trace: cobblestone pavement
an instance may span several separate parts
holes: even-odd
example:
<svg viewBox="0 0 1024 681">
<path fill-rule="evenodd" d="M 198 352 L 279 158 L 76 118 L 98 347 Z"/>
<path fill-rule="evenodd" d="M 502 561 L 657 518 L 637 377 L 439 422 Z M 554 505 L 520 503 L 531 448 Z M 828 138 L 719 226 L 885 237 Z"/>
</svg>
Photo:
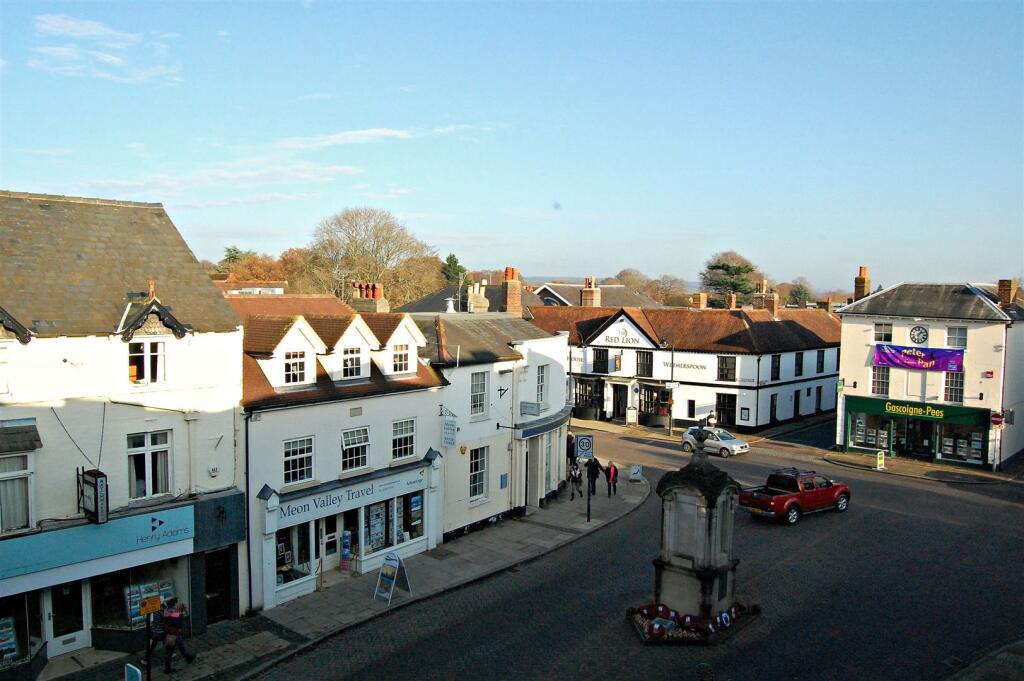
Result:
<svg viewBox="0 0 1024 681">
<path fill-rule="evenodd" d="M 636 513 L 528 564 L 343 632 L 264 674 L 266 679 L 329 678 L 364 679 L 401 678 L 457 679 L 648 678 L 698 679 L 698 664 L 709 665 L 717 681 L 749 679 L 828 680 L 945 679 L 958 672 L 999 642 L 1024 638 L 1020 615 L 1024 604 L 1015 567 L 1024 559 L 1024 530 L 1019 523 L 1021 504 L 1001 498 L 990 486 L 956 486 L 837 467 L 819 460 L 815 468 L 852 485 L 853 501 L 847 514 L 816 513 L 792 528 L 737 517 L 738 594 L 742 601 L 762 604 L 765 613 L 728 643 L 714 648 L 643 647 L 624 620 L 625 608 L 650 600 L 653 593 L 653 559 L 659 548 L 660 507 L 653 494 Z M 675 468 L 686 460 L 672 447 L 598 434 L 597 447 L 620 463 L 642 462 L 653 485 L 663 468 Z M 760 483 L 768 471 L 780 465 L 808 466 L 806 458 L 767 449 L 717 463 L 745 485 Z"/>
</svg>

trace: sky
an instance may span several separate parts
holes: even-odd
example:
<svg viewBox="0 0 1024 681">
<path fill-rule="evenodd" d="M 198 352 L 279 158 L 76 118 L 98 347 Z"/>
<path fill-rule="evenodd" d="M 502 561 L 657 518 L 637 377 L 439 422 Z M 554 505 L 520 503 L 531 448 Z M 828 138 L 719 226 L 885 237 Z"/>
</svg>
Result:
<svg viewBox="0 0 1024 681">
<path fill-rule="evenodd" d="M 867 265 L 874 281 L 990 281 L 1024 274 L 1024 9 L 1020 2 L 904 3 L 863 2 L 597 3 L 345 3 L 308 0 L 301 2 L 0 2 L 0 189 L 162 203 L 197 257 L 218 260 L 227 244 L 273 254 L 307 244 L 321 219 L 351 206 L 388 209 L 442 257 L 453 252 L 471 269 L 518 267 L 525 275 L 608 276 L 626 267 L 693 280 L 709 256 L 724 249 L 740 251 L 778 282 L 805 275 L 817 289 L 850 288 L 858 265 Z"/>
</svg>

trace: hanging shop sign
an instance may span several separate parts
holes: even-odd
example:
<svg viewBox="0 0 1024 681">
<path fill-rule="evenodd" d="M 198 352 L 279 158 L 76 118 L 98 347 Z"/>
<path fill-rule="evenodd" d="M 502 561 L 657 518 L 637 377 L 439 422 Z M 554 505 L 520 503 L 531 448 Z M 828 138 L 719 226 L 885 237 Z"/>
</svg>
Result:
<svg viewBox="0 0 1024 681">
<path fill-rule="evenodd" d="M 950 372 L 963 372 L 963 349 L 941 349 L 922 347 L 915 347 L 892 345 L 875 345 L 874 350 L 874 365 L 916 370 Z"/>
<path fill-rule="evenodd" d="M 442 423 L 442 446 L 447 447 L 455 447 L 457 442 L 457 421 L 454 419 L 445 418 Z"/>
<path fill-rule="evenodd" d="M 96 469 L 83 471 L 81 476 L 82 488 L 82 509 L 87 519 L 96 524 L 105 524 L 108 520 L 108 512 L 109 508 L 107 478 L 106 474 Z"/>
</svg>

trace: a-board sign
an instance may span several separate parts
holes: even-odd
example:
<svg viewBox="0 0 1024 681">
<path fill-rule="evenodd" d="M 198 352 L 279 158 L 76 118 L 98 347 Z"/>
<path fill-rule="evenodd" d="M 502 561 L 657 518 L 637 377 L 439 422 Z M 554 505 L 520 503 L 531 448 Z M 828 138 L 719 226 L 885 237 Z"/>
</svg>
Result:
<svg viewBox="0 0 1024 681">
<path fill-rule="evenodd" d="M 881 450 L 877 451 L 876 464 L 876 470 L 885 470 L 885 452 Z"/>
<path fill-rule="evenodd" d="M 576 435 L 575 440 L 577 458 L 588 459 L 593 456 L 593 435 Z"/>
<path fill-rule="evenodd" d="M 380 569 L 374 595 L 374 599 L 379 597 L 387 600 L 390 605 L 395 587 L 411 593 L 408 576 L 402 559 L 396 553 L 388 553 L 385 557 Z"/>
<path fill-rule="evenodd" d="M 139 668 L 131 664 L 126 664 L 124 668 L 124 681 L 142 681 L 142 673 Z"/>
<path fill-rule="evenodd" d="M 139 608 L 139 614 L 142 616 L 146 616 L 157 612 L 161 610 L 161 599 L 159 595 L 149 597 L 141 598 Z"/>
</svg>

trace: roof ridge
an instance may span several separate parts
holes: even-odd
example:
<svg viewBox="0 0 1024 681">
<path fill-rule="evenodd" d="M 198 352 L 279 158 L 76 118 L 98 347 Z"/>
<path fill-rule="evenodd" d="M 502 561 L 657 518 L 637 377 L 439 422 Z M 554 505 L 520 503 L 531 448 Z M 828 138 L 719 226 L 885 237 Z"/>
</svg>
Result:
<svg viewBox="0 0 1024 681">
<path fill-rule="evenodd" d="M 163 208 L 163 203 L 142 202 L 88 197 L 84 197 L 28 192 L 20 192 L 8 190 L 0 190 L 0 198 L 36 199 L 74 203 L 80 203 L 98 205 L 110 205 L 130 207 Z"/>
</svg>

